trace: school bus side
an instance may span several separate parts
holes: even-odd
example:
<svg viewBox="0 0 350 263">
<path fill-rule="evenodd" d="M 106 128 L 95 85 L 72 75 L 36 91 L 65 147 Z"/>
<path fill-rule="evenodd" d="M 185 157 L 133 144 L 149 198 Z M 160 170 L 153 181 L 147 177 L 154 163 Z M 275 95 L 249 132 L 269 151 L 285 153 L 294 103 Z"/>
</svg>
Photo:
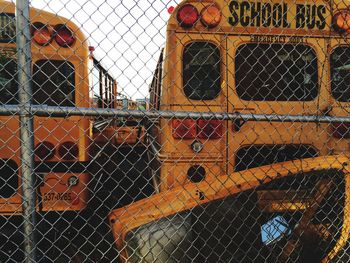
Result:
<svg viewBox="0 0 350 263">
<path fill-rule="evenodd" d="M 137 103 L 128 97 L 117 92 L 117 82 L 115 79 L 101 63 L 101 62 L 94 58 L 91 51 L 90 62 L 90 72 L 91 92 L 92 102 L 95 107 L 107 109 L 133 110 L 137 110 Z M 93 140 L 98 149 L 107 145 L 113 146 L 126 145 L 131 145 L 136 144 L 142 141 L 144 137 L 142 129 L 135 120 L 123 118 L 107 118 L 99 117 L 94 120 L 93 129 Z M 94 50 L 91 46 L 90 50 Z"/>
<path fill-rule="evenodd" d="M 99 108 L 106 108 L 117 109 L 117 82 L 116 80 L 101 63 L 97 58 L 95 58 L 93 54 L 94 48 L 90 46 L 89 49 L 91 50 L 89 64 L 89 77 L 91 89 L 90 90 L 90 95 L 93 100 L 92 103 L 94 107 Z"/>
</svg>

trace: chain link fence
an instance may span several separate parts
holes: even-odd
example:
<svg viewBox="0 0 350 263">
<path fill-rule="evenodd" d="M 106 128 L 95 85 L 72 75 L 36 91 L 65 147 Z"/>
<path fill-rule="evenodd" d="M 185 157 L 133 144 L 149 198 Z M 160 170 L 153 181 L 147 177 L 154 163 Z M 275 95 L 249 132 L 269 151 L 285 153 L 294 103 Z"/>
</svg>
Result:
<svg viewBox="0 0 350 263">
<path fill-rule="evenodd" d="M 350 94 L 350 1 L 303 1 L 170 0 L 156 1 L 68 0 L 54 1 L 0 0 L 0 214 L 0 262 L 308 262 L 348 262 L 350 258 L 349 246 L 350 224 L 349 200 Z"/>
</svg>

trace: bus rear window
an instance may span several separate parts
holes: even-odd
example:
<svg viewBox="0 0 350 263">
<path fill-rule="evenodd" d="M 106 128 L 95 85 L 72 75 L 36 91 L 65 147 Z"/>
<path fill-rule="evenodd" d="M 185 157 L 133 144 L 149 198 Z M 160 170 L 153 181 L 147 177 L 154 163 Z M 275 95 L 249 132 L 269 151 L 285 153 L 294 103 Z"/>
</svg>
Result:
<svg viewBox="0 0 350 263">
<path fill-rule="evenodd" d="M 33 73 L 33 92 L 34 104 L 45 104 L 51 106 L 75 106 L 75 70 L 73 64 L 67 61 L 53 60 L 39 60 L 34 64 Z"/>
<path fill-rule="evenodd" d="M 343 102 L 350 102 L 350 57 L 349 53 L 350 51 L 350 47 L 346 47 L 338 47 L 334 49 L 331 55 L 331 88 L 333 97 L 338 101 Z"/>
<path fill-rule="evenodd" d="M 183 55 L 183 77 L 184 93 L 189 99 L 198 100 L 209 100 L 213 99 L 219 95 L 221 89 L 220 87 L 221 83 L 220 64 L 220 52 L 218 47 L 212 43 L 204 42 L 192 42 L 185 47 Z"/>
<path fill-rule="evenodd" d="M 318 77 L 316 52 L 310 47 L 302 45 L 280 44 L 245 44 L 238 47 L 235 59 L 235 77 L 237 93 L 240 98 L 244 100 L 267 101 L 310 101 L 316 98 L 318 94 Z"/>
<path fill-rule="evenodd" d="M 13 59 L 0 56 L 0 92 L 1 94 L 0 99 L 0 103 L 3 104 L 18 104 L 18 88 L 19 90 L 17 79 L 17 64 L 16 60 Z"/>
</svg>

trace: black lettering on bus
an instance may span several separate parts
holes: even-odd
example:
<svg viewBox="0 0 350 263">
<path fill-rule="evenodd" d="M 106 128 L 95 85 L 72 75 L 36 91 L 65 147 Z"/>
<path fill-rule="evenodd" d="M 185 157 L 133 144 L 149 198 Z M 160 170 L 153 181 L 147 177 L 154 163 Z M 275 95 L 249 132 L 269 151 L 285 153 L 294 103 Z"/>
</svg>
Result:
<svg viewBox="0 0 350 263">
<path fill-rule="evenodd" d="M 279 4 L 274 4 L 273 7 L 273 26 L 276 27 L 281 27 L 282 23 L 282 6 Z"/>
<path fill-rule="evenodd" d="M 197 190 L 196 191 L 196 195 L 198 196 L 199 200 L 204 200 L 205 199 L 205 195 L 203 191 Z"/>
<path fill-rule="evenodd" d="M 305 6 L 300 4 L 299 3 L 296 7 L 296 19 L 295 17 L 296 23 L 296 27 L 297 29 L 304 28 L 305 26 Z"/>
<path fill-rule="evenodd" d="M 242 2 L 240 8 L 240 24 L 243 26 L 248 26 L 249 24 L 249 16 L 247 15 L 249 10 L 250 10 L 250 6 L 249 2 Z"/>
<path fill-rule="evenodd" d="M 290 28 L 291 26 L 289 22 L 288 21 L 288 7 L 286 3 L 284 3 L 283 6 L 283 28 Z"/>
<path fill-rule="evenodd" d="M 262 25 L 265 27 L 269 27 L 271 24 L 272 17 L 271 16 L 271 5 L 267 3 L 265 3 L 264 5 L 263 3 L 261 15 L 262 21 Z"/>
<path fill-rule="evenodd" d="M 326 25 L 326 20 L 324 15 L 326 14 L 326 6 L 324 5 L 319 5 L 317 8 L 317 13 L 318 21 L 316 23 L 317 28 L 320 29 L 324 29 Z"/>
<path fill-rule="evenodd" d="M 302 38 L 304 37 L 294 36 L 292 36 L 290 37 L 288 42 L 294 44 L 306 43 L 307 42 L 306 39 Z"/>
<path fill-rule="evenodd" d="M 260 27 L 260 17 L 261 7 L 261 3 L 259 2 L 257 3 L 251 3 L 251 21 L 250 26 L 253 26 Z"/>
<path fill-rule="evenodd" d="M 229 24 L 233 25 L 231 26 L 235 26 L 237 25 L 239 21 L 237 12 L 236 11 L 238 8 L 239 10 L 239 4 L 235 1 L 231 1 L 229 7 L 230 12 L 232 16 L 228 19 Z"/>
<path fill-rule="evenodd" d="M 306 25 L 308 29 L 312 29 L 315 28 L 315 24 L 316 10 L 316 5 L 311 5 L 313 6 L 307 5 L 306 6 Z"/>
</svg>

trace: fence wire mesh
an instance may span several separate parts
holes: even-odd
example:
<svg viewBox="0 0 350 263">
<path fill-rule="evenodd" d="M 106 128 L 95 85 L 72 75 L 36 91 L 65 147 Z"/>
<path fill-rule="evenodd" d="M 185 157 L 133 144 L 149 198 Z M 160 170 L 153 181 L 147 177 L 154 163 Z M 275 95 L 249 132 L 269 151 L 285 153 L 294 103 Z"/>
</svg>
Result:
<svg viewBox="0 0 350 263">
<path fill-rule="evenodd" d="M 114 1 L 110 0 L 0 1 L 0 245 L 0 262 L 133 262 L 348 262 L 350 258 L 350 164 L 349 160 L 350 134 L 350 36 L 350 2 L 343 0 L 272 1 L 213 0 Z"/>
</svg>

